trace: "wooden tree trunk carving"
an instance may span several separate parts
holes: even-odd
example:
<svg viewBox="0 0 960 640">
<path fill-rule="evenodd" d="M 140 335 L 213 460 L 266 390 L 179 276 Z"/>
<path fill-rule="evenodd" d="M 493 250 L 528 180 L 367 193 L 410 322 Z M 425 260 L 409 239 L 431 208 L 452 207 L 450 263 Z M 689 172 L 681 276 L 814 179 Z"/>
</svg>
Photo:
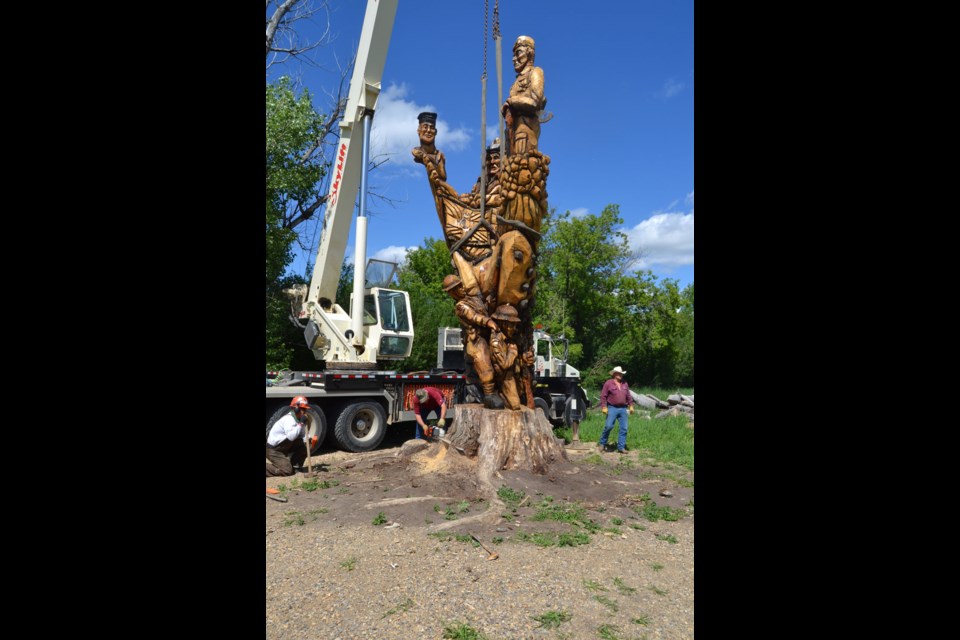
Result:
<svg viewBox="0 0 960 640">
<path fill-rule="evenodd" d="M 489 410 L 478 404 L 462 404 L 454 407 L 454 420 L 449 435 L 450 446 L 464 455 L 477 458 L 479 480 L 488 487 L 494 487 L 494 477 L 499 470 L 521 470 L 544 475 L 552 463 L 569 460 L 562 441 L 554 435 L 553 427 L 540 412 L 524 407 L 517 411 Z"/>
<path fill-rule="evenodd" d="M 418 115 L 420 146 L 412 150 L 413 159 L 425 168 L 455 273 L 447 276 L 442 287 L 453 298 L 464 335 L 468 378 L 478 380 L 483 392 L 483 404 L 457 404 L 448 441 L 455 451 L 477 461 L 479 480 L 488 491 L 493 489 L 493 478 L 502 468 L 544 474 L 552 463 L 568 459 L 562 442 L 553 435 L 553 428 L 541 413 L 534 412 L 533 373 L 534 354 L 532 309 L 535 305 L 537 252 L 542 219 L 548 210 L 546 184 L 551 158 L 539 151 L 540 119 L 546 104 L 543 70 L 534 65 L 535 42 L 530 36 L 519 36 L 513 45 L 513 62 L 517 77 L 505 102 L 500 107 L 506 125 L 505 156 L 502 164 L 500 140 L 486 149 L 477 186 L 469 193 L 459 194 L 446 182 L 445 157 L 436 147 L 438 113 L 424 112 Z"/>
</svg>

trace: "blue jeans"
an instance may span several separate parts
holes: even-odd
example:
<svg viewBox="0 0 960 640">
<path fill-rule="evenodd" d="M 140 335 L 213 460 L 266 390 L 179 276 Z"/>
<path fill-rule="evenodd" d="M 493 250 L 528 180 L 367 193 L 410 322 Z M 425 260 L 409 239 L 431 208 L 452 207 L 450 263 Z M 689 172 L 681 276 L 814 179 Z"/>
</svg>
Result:
<svg viewBox="0 0 960 640">
<path fill-rule="evenodd" d="M 608 437 L 615 421 L 619 419 L 619 434 L 617 444 L 618 450 L 624 450 L 626 445 L 626 437 L 628 428 L 627 407 L 619 408 L 608 405 L 608 412 L 605 426 L 600 437 L 599 443 L 603 446 L 607 444 Z"/>
</svg>

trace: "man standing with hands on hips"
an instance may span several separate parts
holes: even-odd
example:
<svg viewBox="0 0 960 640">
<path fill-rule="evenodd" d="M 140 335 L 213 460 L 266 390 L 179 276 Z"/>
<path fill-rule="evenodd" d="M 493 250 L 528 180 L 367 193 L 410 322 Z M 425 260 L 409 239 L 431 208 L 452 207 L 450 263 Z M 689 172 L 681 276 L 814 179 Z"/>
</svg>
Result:
<svg viewBox="0 0 960 640">
<path fill-rule="evenodd" d="M 626 454 L 626 438 L 628 427 L 627 415 L 633 413 L 633 400 L 629 388 L 628 383 L 623 380 L 625 373 L 619 365 L 610 371 L 612 378 L 605 382 L 601 392 L 600 399 L 601 412 L 607 416 L 606 423 L 599 440 L 598 447 L 599 451 L 606 451 L 608 437 L 615 421 L 619 420 L 619 434 L 617 444 L 617 451 L 622 454 Z"/>
</svg>

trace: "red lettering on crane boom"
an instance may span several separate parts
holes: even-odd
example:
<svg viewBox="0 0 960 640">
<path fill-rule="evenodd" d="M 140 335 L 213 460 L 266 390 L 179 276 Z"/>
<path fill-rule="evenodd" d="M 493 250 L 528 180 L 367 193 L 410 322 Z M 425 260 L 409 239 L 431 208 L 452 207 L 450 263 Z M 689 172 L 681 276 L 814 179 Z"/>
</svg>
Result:
<svg viewBox="0 0 960 640">
<path fill-rule="evenodd" d="M 338 193 L 342 177 L 346 150 L 346 144 L 341 142 L 341 145 L 338 156 L 338 163 L 336 169 L 336 176 L 331 189 L 330 200 L 328 208 L 334 206 L 338 197 Z"/>
</svg>

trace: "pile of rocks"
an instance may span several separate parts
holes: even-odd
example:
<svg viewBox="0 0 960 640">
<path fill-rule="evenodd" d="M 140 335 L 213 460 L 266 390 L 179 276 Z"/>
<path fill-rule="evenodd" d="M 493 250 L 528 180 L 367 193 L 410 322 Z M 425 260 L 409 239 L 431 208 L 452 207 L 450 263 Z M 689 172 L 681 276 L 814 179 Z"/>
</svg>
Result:
<svg viewBox="0 0 960 640">
<path fill-rule="evenodd" d="M 653 417 L 660 418 L 670 416 L 675 416 L 686 415 L 689 421 L 694 421 L 694 395 L 689 396 L 682 394 L 672 394 L 664 401 L 651 394 L 641 394 L 631 391 L 631 394 L 636 405 L 651 410 L 661 410 Z"/>
</svg>

